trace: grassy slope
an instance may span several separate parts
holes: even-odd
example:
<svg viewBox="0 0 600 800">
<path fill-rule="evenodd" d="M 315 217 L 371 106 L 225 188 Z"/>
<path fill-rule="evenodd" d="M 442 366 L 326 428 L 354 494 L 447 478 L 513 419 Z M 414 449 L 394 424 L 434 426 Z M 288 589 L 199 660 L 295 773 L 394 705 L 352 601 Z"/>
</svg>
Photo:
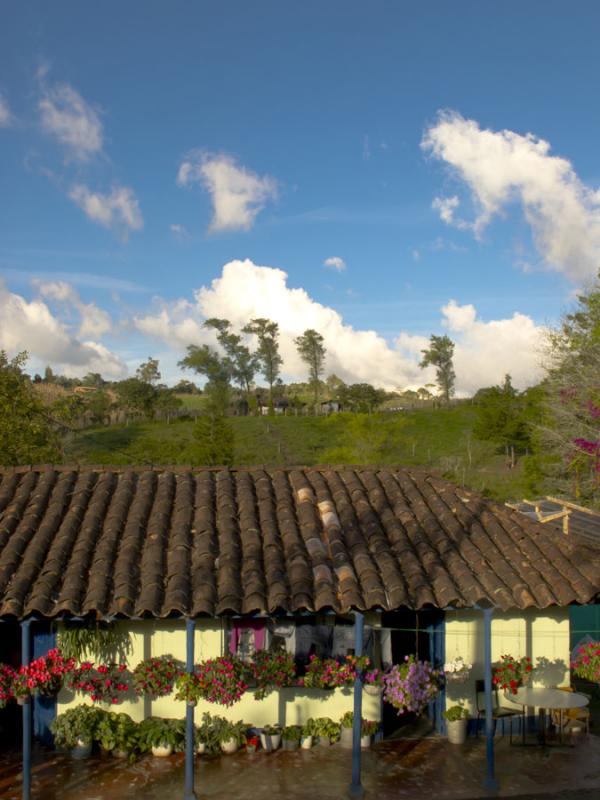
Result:
<svg viewBox="0 0 600 800">
<path fill-rule="evenodd" d="M 501 500 L 523 497 L 527 494 L 520 469 L 506 470 L 503 456 L 495 452 L 491 445 L 471 440 L 470 431 L 475 416 L 471 406 L 461 405 L 448 409 L 422 409 L 395 414 L 363 415 L 333 415 L 329 417 L 231 417 L 229 421 L 235 432 L 235 465 L 310 465 L 326 463 L 381 463 L 423 466 L 441 472 L 457 482 L 487 493 Z M 193 463 L 193 422 L 178 421 L 170 424 L 153 422 L 86 430 L 70 443 L 64 460 L 90 464 L 110 464 L 147 463 L 160 464 Z"/>
</svg>

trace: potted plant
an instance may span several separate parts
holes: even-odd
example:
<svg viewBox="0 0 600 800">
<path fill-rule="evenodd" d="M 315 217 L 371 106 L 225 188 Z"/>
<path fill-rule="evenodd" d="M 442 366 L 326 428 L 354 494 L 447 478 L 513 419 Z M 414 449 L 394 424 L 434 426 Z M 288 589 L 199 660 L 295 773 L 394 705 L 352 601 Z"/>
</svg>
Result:
<svg viewBox="0 0 600 800">
<path fill-rule="evenodd" d="M 101 716 L 105 712 L 88 705 L 79 705 L 59 714 L 52 722 L 50 728 L 57 746 L 70 751 L 72 757 L 77 759 L 86 758 L 90 756 L 98 724 Z"/>
<path fill-rule="evenodd" d="M 311 749 L 313 744 L 313 740 L 315 727 L 315 723 L 313 719 L 309 718 L 302 727 L 301 734 L 300 745 L 302 749 Z"/>
<path fill-rule="evenodd" d="M 124 693 L 129 690 L 129 677 L 126 664 L 109 663 L 96 666 L 92 662 L 84 661 L 80 666 L 72 671 L 68 682 L 71 689 L 87 695 L 95 702 L 117 704 Z"/>
<path fill-rule="evenodd" d="M 509 690 L 512 694 L 516 694 L 519 686 L 526 685 L 529 681 L 531 674 L 534 670 L 530 657 L 522 657 L 517 659 L 509 655 L 502 655 L 500 662 L 493 667 L 492 674 L 493 684 L 504 690 Z"/>
<path fill-rule="evenodd" d="M 455 744 L 464 744 L 467 736 L 467 728 L 469 716 L 469 711 L 459 704 L 450 707 L 443 712 L 443 716 L 447 722 L 447 726 L 448 742 Z"/>
<path fill-rule="evenodd" d="M 117 713 L 115 722 L 114 733 L 114 745 L 112 749 L 112 755 L 119 758 L 127 758 L 132 761 L 138 756 L 142 749 L 139 736 L 139 726 L 127 713 Z"/>
<path fill-rule="evenodd" d="M 7 664 L 0 664 L 0 709 L 5 707 L 8 702 L 14 698 L 14 686 L 15 670 Z"/>
<path fill-rule="evenodd" d="M 155 757 L 165 757 L 170 755 L 174 752 L 183 748 L 185 741 L 185 731 L 180 720 L 176 720 L 154 717 L 148 717 L 140 724 L 138 731 L 140 750 L 145 751 L 150 750 Z"/>
<path fill-rule="evenodd" d="M 200 725 L 196 726 L 195 731 L 195 745 L 197 754 L 214 753 L 220 751 L 220 742 L 219 735 L 212 718 L 207 711 L 202 716 L 202 721 Z"/>
<path fill-rule="evenodd" d="M 251 736 L 247 738 L 246 745 L 246 753 L 254 753 L 257 751 L 260 744 L 260 740 L 258 736 Z"/>
<path fill-rule="evenodd" d="M 265 751 L 270 752 L 278 749 L 281 743 L 282 730 L 280 725 L 276 724 L 277 725 L 267 725 L 261 729 L 260 734 L 261 745 Z"/>
<path fill-rule="evenodd" d="M 294 685 L 296 681 L 296 668 L 295 661 L 292 655 L 285 652 L 276 653 L 260 650 L 255 653 L 251 667 L 252 679 L 257 688 L 254 694 L 256 699 L 263 699 L 270 690 L 275 687 L 280 688 Z"/>
<path fill-rule="evenodd" d="M 20 706 L 30 702 L 31 697 L 35 690 L 35 680 L 29 676 L 27 667 L 23 666 L 13 673 L 12 686 L 12 694 Z"/>
<path fill-rule="evenodd" d="M 375 669 L 365 672 L 363 680 L 363 689 L 365 693 L 375 696 L 381 695 L 384 687 L 384 672 L 379 669 Z"/>
<path fill-rule="evenodd" d="M 472 669 L 472 664 L 467 662 L 460 656 L 458 656 L 451 661 L 445 663 L 443 669 L 444 676 L 447 682 L 456 682 L 460 683 L 464 682 L 468 679 Z"/>
<path fill-rule="evenodd" d="M 384 699 L 396 708 L 398 714 L 409 712 L 421 714 L 429 703 L 439 691 L 440 673 L 429 662 L 418 660 L 413 655 L 405 657 L 404 663 L 393 666 L 384 676 Z"/>
<path fill-rule="evenodd" d="M 283 749 L 286 750 L 297 750 L 300 744 L 302 726 L 294 725 L 283 727 L 282 735 Z"/>
<path fill-rule="evenodd" d="M 95 739 L 99 744 L 101 752 L 109 755 L 116 745 L 116 732 L 118 716 L 115 712 L 107 711 L 102 711 L 99 716 L 95 734 Z"/>
<path fill-rule="evenodd" d="M 246 736 L 248 727 L 242 720 L 234 723 L 222 717 L 215 716 L 211 718 L 211 724 L 217 741 L 222 752 L 229 754 L 236 752 L 240 746 L 246 743 Z"/>
<path fill-rule="evenodd" d="M 591 641 L 580 645 L 571 664 L 571 667 L 575 676 L 593 683 L 600 683 L 600 641 Z"/>
<path fill-rule="evenodd" d="M 248 687 L 250 678 L 248 666 L 238 658 L 232 657 L 219 657 L 201 662 L 195 669 L 197 697 L 205 699 L 209 702 L 229 706 L 239 701 Z"/>
<path fill-rule="evenodd" d="M 369 660 L 366 656 L 361 657 L 347 656 L 342 662 L 332 658 L 322 659 L 312 654 L 306 669 L 305 675 L 297 681 L 297 685 L 309 688 L 316 688 L 329 690 L 339 687 L 348 687 L 353 685 L 358 674 L 364 672 L 369 664 Z"/>
<path fill-rule="evenodd" d="M 352 748 L 353 744 L 353 729 L 354 715 L 352 711 L 347 711 L 340 721 L 341 728 L 340 739 L 340 745 L 345 748 Z M 370 721 L 363 718 L 361 721 L 361 748 L 365 749 L 369 748 L 372 736 L 377 732 L 378 724 L 376 721 Z"/>
<path fill-rule="evenodd" d="M 314 736 L 318 737 L 318 744 L 322 746 L 328 746 L 339 740 L 341 727 L 340 724 L 335 722 L 327 717 L 321 717 L 314 720 Z"/>
<path fill-rule="evenodd" d="M 176 678 L 174 684 L 176 692 L 175 699 L 185 701 L 188 706 L 195 706 L 200 695 L 198 680 L 196 673 L 181 672 Z"/>
<path fill-rule="evenodd" d="M 146 695 L 153 699 L 165 696 L 172 692 L 174 682 L 181 670 L 180 666 L 169 655 L 142 660 L 134 669 L 132 675 L 132 685 L 136 695 Z"/>
</svg>

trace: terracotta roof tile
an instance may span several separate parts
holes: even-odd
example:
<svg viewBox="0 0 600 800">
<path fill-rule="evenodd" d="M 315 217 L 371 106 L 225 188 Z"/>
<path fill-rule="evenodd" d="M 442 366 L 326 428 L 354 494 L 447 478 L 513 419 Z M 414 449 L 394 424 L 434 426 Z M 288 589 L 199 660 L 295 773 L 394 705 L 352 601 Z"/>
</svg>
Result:
<svg viewBox="0 0 600 800">
<path fill-rule="evenodd" d="M 43 615 L 148 616 L 245 614 L 325 610 L 468 607 L 489 603 L 504 610 L 591 602 L 600 592 L 600 549 L 419 470 L 369 467 L 324 467 L 283 469 L 157 469 L 44 467 L 0 470 L 0 616 Z"/>
</svg>

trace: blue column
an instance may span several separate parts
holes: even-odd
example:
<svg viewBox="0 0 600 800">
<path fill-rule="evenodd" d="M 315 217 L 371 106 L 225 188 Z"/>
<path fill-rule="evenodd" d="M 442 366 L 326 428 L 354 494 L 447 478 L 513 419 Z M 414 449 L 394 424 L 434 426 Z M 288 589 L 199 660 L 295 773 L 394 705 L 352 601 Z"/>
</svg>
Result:
<svg viewBox="0 0 600 800">
<path fill-rule="evenodd" d="M 194 759 L 195 755 L 194 736 L 194 706 L 186 705 L 186 733 L 185 756 L 185 779 L 184 800 L 196 800 L 196 795 L 194 791 Z M 193 619 L 187 617 L 186 622 L 186 673 L 191 674 L 194 669 L 194 641 L 195 623 Z"/>
<path fill-rule="evenodd" d="M 359 674 L 355 680 L 354 689 L 353 730 L 352 755 L 352 781 L 349 790 L 350 796 L 354 798 L 362 797 L 365 793 L 361 783 L 361 734 L 362 712 L 362 678 Z M 364 615 L 359 612 L 355 612 L 354 617 L 355 643 L 354 652 L 356 657 L 362 656 L 364 625 Z"/>
<path fill-rule="evenodd" d="M 483 612 L 484 620 L 484 672 L 485 706 L 486 752 L 486 774 L 484 785 L 486 789 L 494 791 L 498 790 L 499 786 L 495 776 L 494 739 L 494 727 L 492 693 L 492 672 L 491 649 L 491 634 L 492 608 L 485 608 Z"/>
<path fill-rule="evenodd" d="M 31 796 L 32 727 L 32 706 L 31 701 L 24 703 L 22 710 L 22 796 L 23 800 L 30 800 Z M 21 665 L 28 665 L 31 660 L 31 647 L 30 620 L 21 621 Z"/>
</svg>

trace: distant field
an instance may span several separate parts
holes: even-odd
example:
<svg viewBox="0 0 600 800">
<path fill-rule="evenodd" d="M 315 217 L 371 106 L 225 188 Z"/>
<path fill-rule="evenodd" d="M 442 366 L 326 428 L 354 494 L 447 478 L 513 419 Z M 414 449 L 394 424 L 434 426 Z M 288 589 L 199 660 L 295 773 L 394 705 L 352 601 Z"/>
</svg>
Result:
<svg viewBox="0 0 600 800">
<path fill-rule="evenodd" d="M 373 463 L 423 466 L 441 473 L 453 480 L 502 500 L 527 496 L 520 466 L 513 470 L 506 469 L 504 457 L 488 444 L 473 440 L 471 433 L 475 410 L 467 404 L 447 409 L 419 409 L 405 412 L 362 415 L 345 413 L 322 417 L 232 417 L 227 419 L 235 434 L 235 464 L 241 466 L 263 465 L 270 466 L 311 465 L 329 463 Z M 182 420 L 170 423 L 153 422 L 89 429 L 81 432 L 68 445 L 64 460 L 86 464 L 194 464 L 193 421 Z M 202 400 L 201 396 L 188 396 L 192 400 Z"/>
</svg>

